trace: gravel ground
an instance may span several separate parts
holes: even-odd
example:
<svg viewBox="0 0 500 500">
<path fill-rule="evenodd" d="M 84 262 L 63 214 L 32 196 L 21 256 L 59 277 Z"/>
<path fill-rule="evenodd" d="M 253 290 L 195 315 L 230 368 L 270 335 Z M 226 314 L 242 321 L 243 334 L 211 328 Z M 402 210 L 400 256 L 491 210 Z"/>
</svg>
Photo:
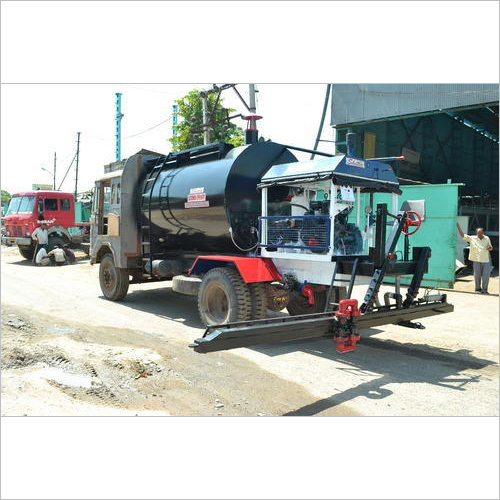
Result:
<svg viewBox="0 0 500 500">
<path fill-rule="evenodd" d="M 329 340 L 312 340 L 200 355 L 187 348 L 189 343 L 204 332 L 197 313 L 194 299 L 176 295 L 167 283 L 132 285 L 126 299 L 119 303 L 108 302 L 102 297 L 97 278 L 99 270 L 80 255 L 77 265 L 54 268 L 33 267 L 18 255 L 16 248 L 2 248 L 2 415 L 328 415 L 498 415 L 498 297 L 450 292 L 449 301 L 455 304 L 455 313 L 422 320 L 427 330 L 412 330 L 392 325 L 363 331 L 361 344 L 355 352 L 340 355 Z M 365 287 L 355 287 L 355 296 L 361 297 Z"/>
</svg>

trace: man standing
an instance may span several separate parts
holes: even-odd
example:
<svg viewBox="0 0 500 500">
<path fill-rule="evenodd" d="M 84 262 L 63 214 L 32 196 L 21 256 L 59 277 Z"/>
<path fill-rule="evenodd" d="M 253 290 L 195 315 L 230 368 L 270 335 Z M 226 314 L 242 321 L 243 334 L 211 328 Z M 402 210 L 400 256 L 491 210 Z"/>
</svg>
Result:
<svg viewBox="0 0 500 500">
<path fill-rule="evenodd" d="M 469 260 L 473 261 L 473 266 L 475 281 L 475 289 L 477 293 L 489 294 L 488 293 L 487 289 L 492 266 L 491 265 L 489 252 L 493 250 L 489 237 L 484 234 L 483 228 L 477 228 L 475 236 L 465 235 L 457 222 L 457 228 L 460 235 L 463 239 L 469 243 Z"/>
<path fill-rule="evenodd" d="M 47 255 L 48 237 L 47 225 L 42 221 L 39 228 L 38 226 L 33 232 L 31 237 L 35 241 L 37 241 L 35 263 L 40 265 L 43 259 Z"/>
</svg>

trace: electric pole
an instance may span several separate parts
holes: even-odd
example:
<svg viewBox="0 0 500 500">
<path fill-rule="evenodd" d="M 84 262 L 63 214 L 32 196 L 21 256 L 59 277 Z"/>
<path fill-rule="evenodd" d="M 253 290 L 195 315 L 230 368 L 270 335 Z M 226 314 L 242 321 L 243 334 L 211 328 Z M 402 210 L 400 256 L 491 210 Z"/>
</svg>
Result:
<svg viewBox="0 0 500 500">
<path fill-rule="evenodd" d="M 244 116 L 243 119 L 247 121 L 247 128 L 245 134 L 245 143 L 250 144 L 258 142 L 258 131 L 256 122 L 263 117 L 256 115 L 256 93 L 255 84 L 249 84 L 249 105 L 247 106 L 243 99 L 242 99 L 249 112 L 249 116 Z"/>
<path fill-rule="evenodd" d="M 249 108 L 251 113 L 256 113 L 256 95 L 255 84 L 249 84 Z"/>
<path fill-rule="evenodd" d="M 79 161 L 80 143 L 80 132 L 77 132 L 77 141 L 76 162 L 76 168 L 75 185 L 74 198 L 76 203 L 77 198 L 78 178 Z"/>
<path fill-rule="evenodd" d="M 204 145 L 210 144 L 210 133 L 208 121 L 208 97 L 207 93 L 203 92 L 204 93 L 201 93 L 202 102 L 203 120 L 203 127 Z"/>
<path fill-rule="evenodd" d="M 178 105 L 176 104 L 175 103 L 172 107 L 172 135 L 173 137 L 177 136 L 177 130 L 176 126 L 178 123 Z"/>
<path fill-rule="evenodd" d="M 115 138 L 116 136 L 115 155 L 116 161 L 119 161 L 121 158 L 121 121 L 124 116 L 121 111 L 121 99 L 122 93 L 115 93 L 116 99 L 116 113 L 115 117 L 116 129 L 116 133 Z"/>
</svg>

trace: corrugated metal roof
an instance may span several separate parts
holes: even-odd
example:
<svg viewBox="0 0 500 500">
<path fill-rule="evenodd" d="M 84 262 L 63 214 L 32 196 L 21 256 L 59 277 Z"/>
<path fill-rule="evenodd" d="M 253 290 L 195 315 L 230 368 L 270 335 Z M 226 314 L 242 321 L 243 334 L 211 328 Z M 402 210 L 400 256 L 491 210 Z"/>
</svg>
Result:
<svg viewBox="0 0 500 500">
<path fill-rule="evenodd" d="M 331 124 L 335 126 L 363 122 L 397 116 L 418 114 L 432 111 L 473 106 L 490 103 L 499 102 L 499 86 L 495 84 L 332 84 L 332 101 Z"/>
</svg>

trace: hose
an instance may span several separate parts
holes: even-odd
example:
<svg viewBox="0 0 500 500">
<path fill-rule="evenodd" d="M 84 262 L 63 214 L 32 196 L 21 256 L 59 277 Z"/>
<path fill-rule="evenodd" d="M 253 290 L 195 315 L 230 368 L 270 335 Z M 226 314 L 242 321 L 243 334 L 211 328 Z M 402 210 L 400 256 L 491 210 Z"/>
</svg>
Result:
<svg viewBox="0 0 500 500">
<path fill-rule="evenodd" d="M 229 229 L 230 236 L 233 243 L 240 251 L 247 252 L 254 250 L 258 245 L 259 243 L 259 233 L 258 229 L 254 229 L 257 234 L 257 240 L 256 244 L 251 247 L 247 249 L 244 249 L 239 246 L 235 241 L 233 235 L 233 230 L 231 226 Z"/>
</svg>

